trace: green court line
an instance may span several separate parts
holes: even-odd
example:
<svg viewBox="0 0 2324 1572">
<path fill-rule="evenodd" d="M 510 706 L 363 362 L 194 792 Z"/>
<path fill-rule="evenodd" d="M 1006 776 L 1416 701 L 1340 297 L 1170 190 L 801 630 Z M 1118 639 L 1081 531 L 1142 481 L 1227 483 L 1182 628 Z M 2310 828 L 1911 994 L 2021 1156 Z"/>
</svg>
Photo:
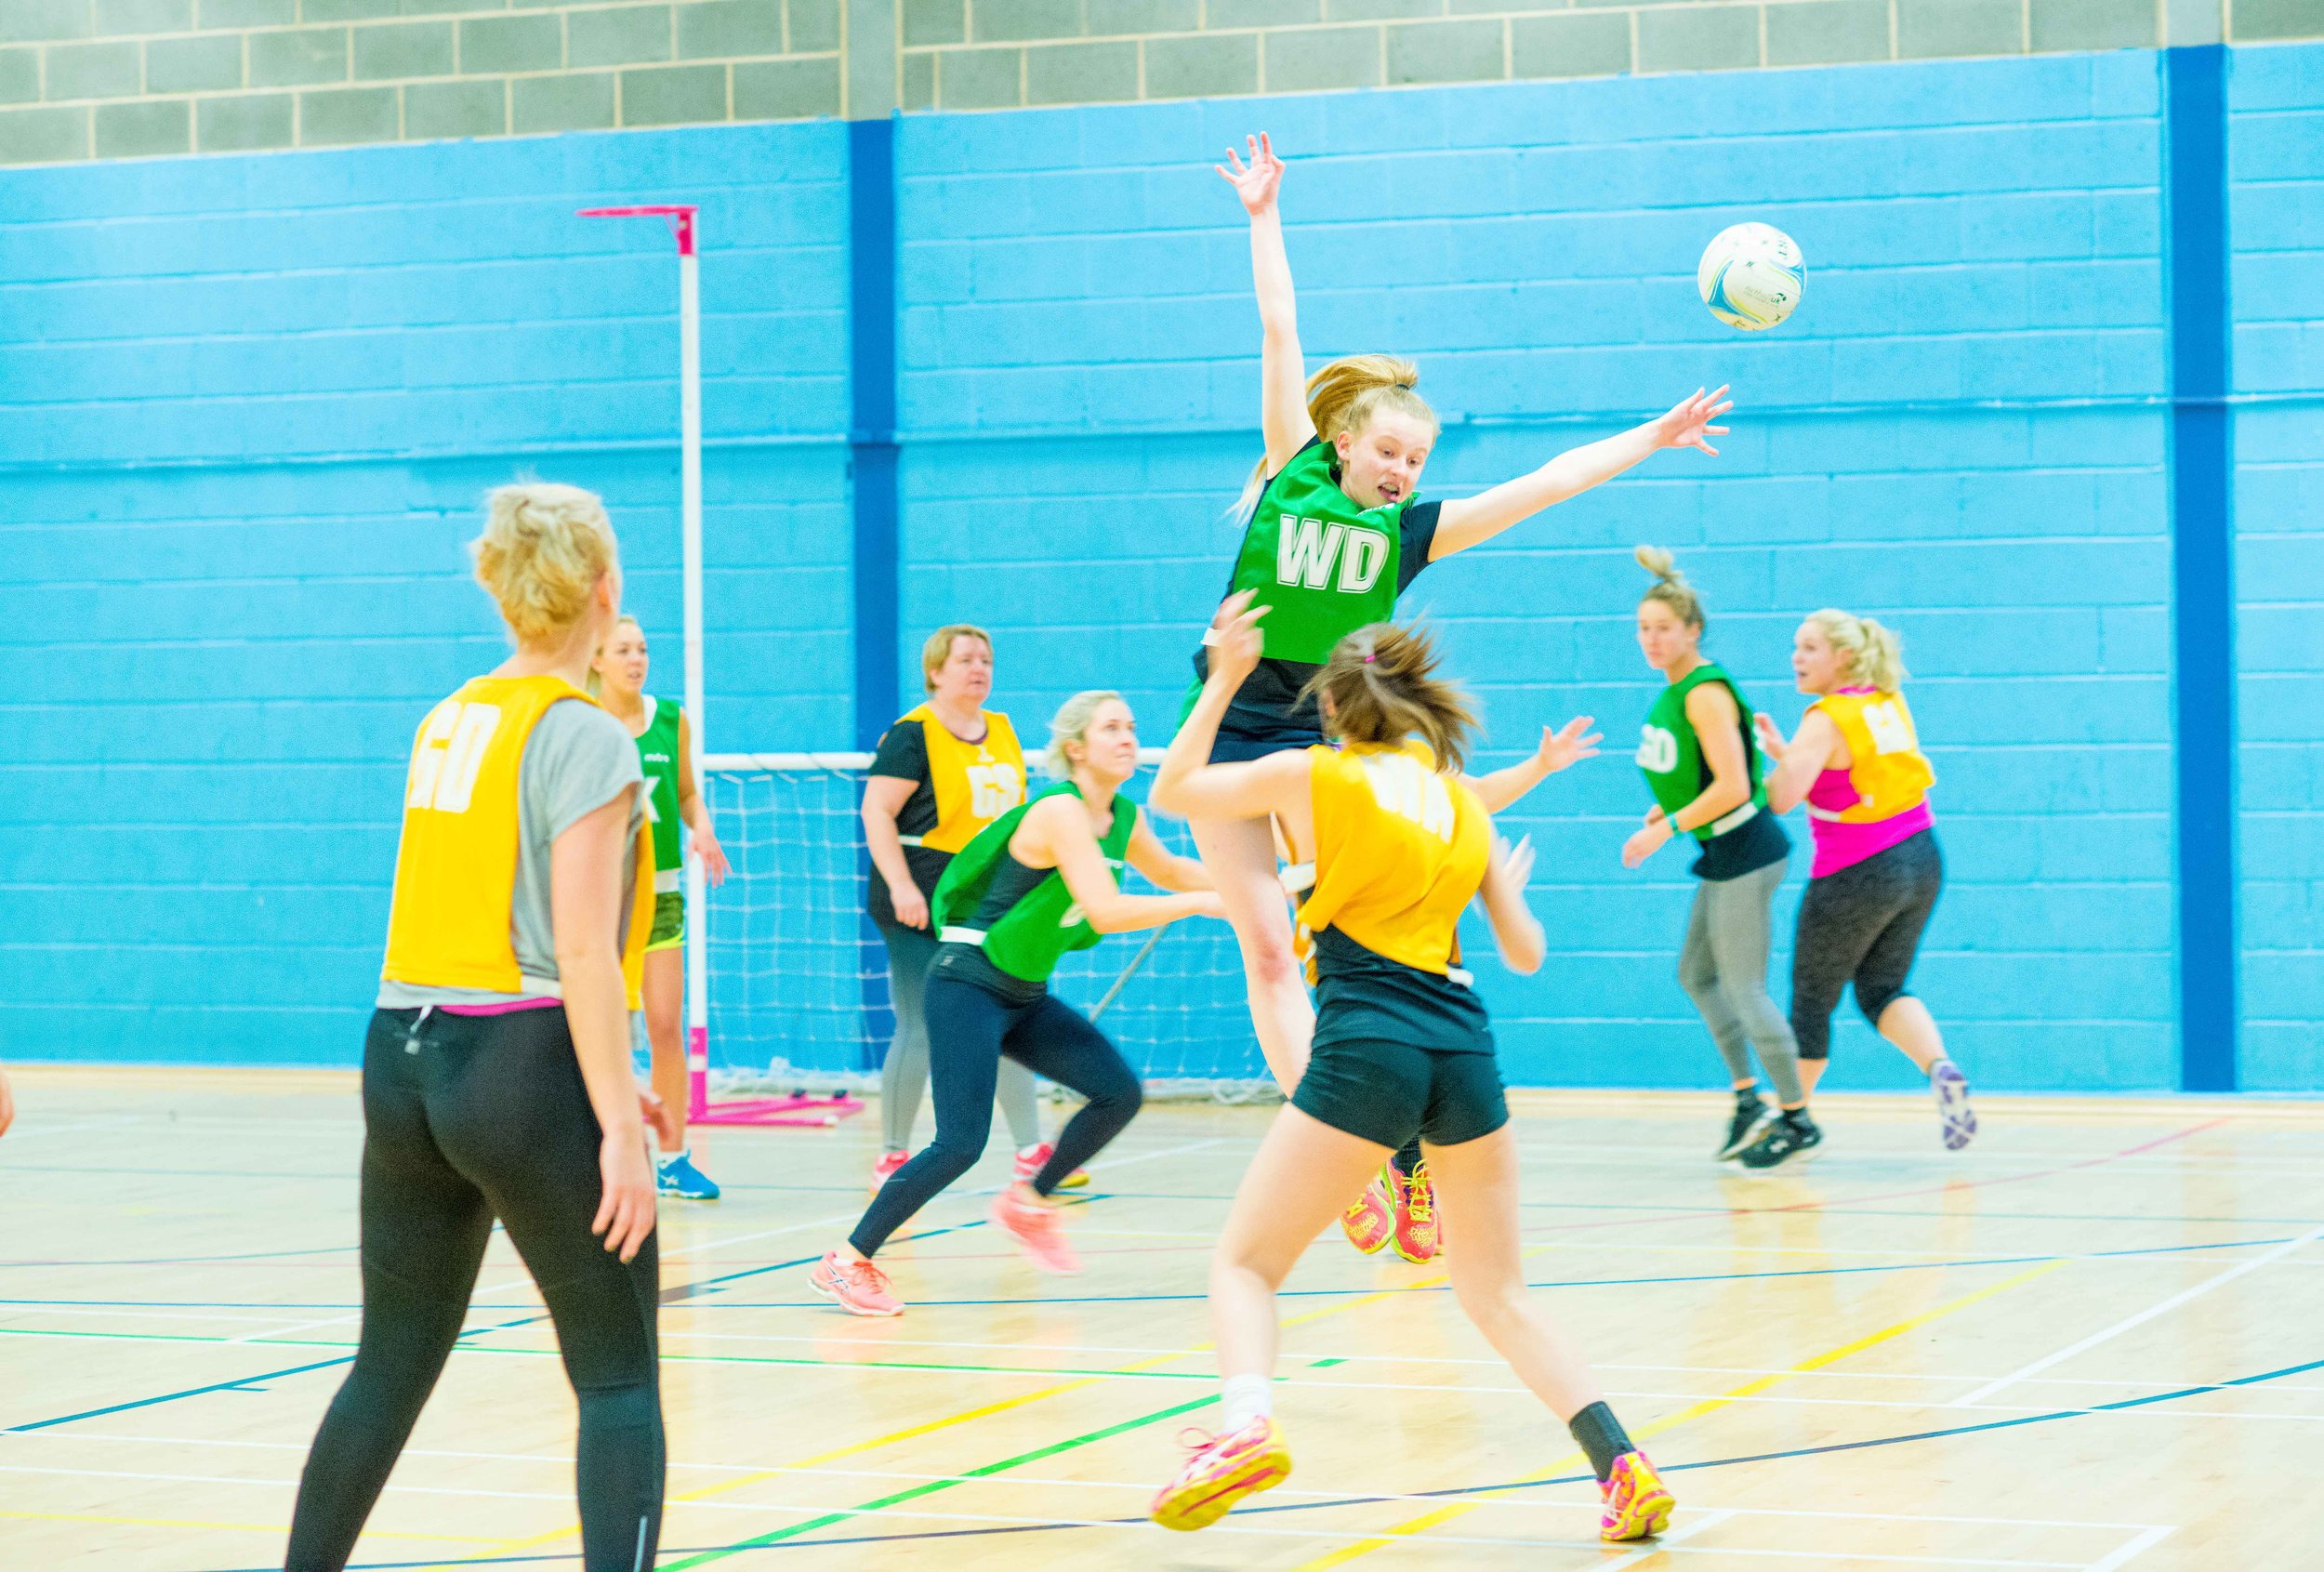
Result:
<svg viewBox="0 0 2324 1572">
<path fill-rule="evenodd" d="M 680 1572 L 753 1549 L 763 1548 L 914 1499 L 1098 1442 L 1206 1407 L 1215 1400 L 1208 1394 L 1201 1398 L 1175 1406 L 992 1463 L 947 1479 L 927 1483 L 875 1499 L 854 1509 L 828 1513 L 798 1525 L 745 1539 L 714 1551 L 703 1552 L 666 1566 L 662 1572 Z"/>
</svg>

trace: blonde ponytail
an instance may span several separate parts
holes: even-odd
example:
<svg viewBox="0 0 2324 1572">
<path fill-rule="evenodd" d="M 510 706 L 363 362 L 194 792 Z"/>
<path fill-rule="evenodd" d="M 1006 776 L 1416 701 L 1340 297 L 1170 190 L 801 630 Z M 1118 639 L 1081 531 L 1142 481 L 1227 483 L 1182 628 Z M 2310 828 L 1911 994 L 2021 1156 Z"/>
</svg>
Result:
<svg viewBox="0 0 2324 1572">
<path fill-rule="evenodd" d="M 1329 700 L 1326 724 L 1334 736 L 1348 742 L 1393 745 L 1416 734 L 1429 746 L 1442 773 L 1458 773 L 1464 764 L 1469 739 L 1477 727 L 1477 717 L 1461 687 L 1435 674 L 1440 660 L 1430 635 L 1421 628 L 1381 623 L 1367 626 L 1342 638 L 1301 694 Z"/>
<path fill-rule="evenodd" d="M 1684 624 L 1701 632 L 1707 623 L 1699 595 L 1674 565 L 1674 554 L 1663 548 L 1641 545 L 1633 548 L 1636 561 L 1656 578 L 1657 583 L 1642 596 L 1642 601 L 1657 601 L 1668 607 Z"/>
<path fill-rule="evenodd" d="M 1873 618 L 1860 618 L 1841 609 L 1824 608 L 1812 614 L 1804 620 L 1819 628 L 1832 647 L 1847 658 L 1845 672 L 1850 686 L 1868 687 L 1883 693 L 1896 693 L 1909 675 L 1902 659 L 1900 636 Z"/>
<path fill-rule="evenodd" d="M 495 599 L 506 622 L 520 642 L 539 643 L 559 636 L 583 617 L 597 582 L 617 564 L 617 544 L 602 504 L 597 495 L 570 485 L 527 482 L 497 488 L 488 495 L 486 528 L 470 545 L 476 578 Z"/>
<path fill-rule="evenodd" d="M 1437 416 L 1416 390 L 1420 373 L 1416 362 L 1380 352 L 1343 357 L 1325 364 L 1308 379 L 1306 390 L 1309 416 L 1319 439 L 1327 445 L 1334 444 L 1342 430 L 1361 434 L 1379 412 L 1391 409 L 1426 423 L 1433 432 L 1442 427 Z M 1264 454 L 1247 481 L 1233 515 L 1239 520 L 1248 520 L 1269 476 Z"/>
</svg>

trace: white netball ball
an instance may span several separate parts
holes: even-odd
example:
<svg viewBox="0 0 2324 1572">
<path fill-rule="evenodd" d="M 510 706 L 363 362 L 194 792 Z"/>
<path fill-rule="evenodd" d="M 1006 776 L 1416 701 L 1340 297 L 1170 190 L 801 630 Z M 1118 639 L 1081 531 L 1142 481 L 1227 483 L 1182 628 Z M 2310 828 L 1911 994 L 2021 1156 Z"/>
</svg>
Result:
<svg viewBox="0 0 2324 1572">
<path fill-rule="evenodd" d="M 1746 331 L 1765 330 L 1784 321 L 1797 307 L 1804 287 L 1804 262 L 1799 248 L 1789 235 L 1764 223 L 1748 222 L 1731 226 L 1713 238 L 1701 258 L 1697 276 L 1699 297 L 1714 316 L 1732 326 Z"/>
</svg>

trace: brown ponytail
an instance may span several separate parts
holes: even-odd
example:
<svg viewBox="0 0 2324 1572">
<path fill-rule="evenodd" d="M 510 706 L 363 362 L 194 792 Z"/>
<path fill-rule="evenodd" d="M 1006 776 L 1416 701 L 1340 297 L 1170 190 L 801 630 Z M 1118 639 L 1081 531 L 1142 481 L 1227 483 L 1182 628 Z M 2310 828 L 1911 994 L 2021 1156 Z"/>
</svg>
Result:
<svg viewBox="0 0 2324 1572">
<path fill-rule="evenodd" d="M 1465 763 L 1468 742 L 1479 723 L 1467 695 L 1457 683 L 1435 675 L 1440 661 L 1430 634 L 1417 626 L 1408 629 L 1389 622 L 1365 626 L 1341 639 L 1302 694 L 1329 700 L 1326 724 L 1334 736 L 1347 742 L 1393 745 L 1416 734 L 1431 747 L 1441 772 L 1457 774 Z"/>
</svg>

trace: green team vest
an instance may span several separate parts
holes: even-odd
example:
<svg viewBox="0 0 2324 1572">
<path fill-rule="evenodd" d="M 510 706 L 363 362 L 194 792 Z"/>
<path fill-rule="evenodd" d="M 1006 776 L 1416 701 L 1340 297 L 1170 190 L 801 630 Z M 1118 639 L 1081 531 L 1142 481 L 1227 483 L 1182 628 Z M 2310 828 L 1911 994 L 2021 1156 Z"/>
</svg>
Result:
<svg viewBox="0 0 2324 1572">
<path fill-rule="evenodd" d="M 1339 640 L 1362 627 L 1392 618 L 1397 599 L 1402 518 L 1414 498 L 1370 509 L 1360 509 L 1340 488 L 1331 473 L 1336 451 L 1319 441 L 1301 450 L 1264 489 L 1246 531 L 1229 591 L 1253 590 L 1256 603 L 1271 609 L 1262 626 L 1267 658 L 1321 664 Z"/>
<path fill-rule="evenodd" d="M 645 730 L 635 738 L 648 789 L 648 814 L 652 824 L 656 892 L 680 892 L 683 887 L 679 791 L 679 731 L 682 707 L 669 699 L 652 699 L 653 714 Z"/>
<path fill-rule="evenodd" d="M 1081 797 L 1075 784 L 1065 781 L 1044 790 L 986 826 L 951 861 L 931 897 L 931 915 L 941 941 L 976 945 L 997 970 L 1027 982 L 1045 982 L 1065 952 L 1095 946 L 1101 936 L 1083 917 L 1061 875 L 1054 870 L 1015 901 L 1005 913 L 980 928 L 968 925 L 976 918 L 1020 822 L 1036 802 L 1063 794 Z M 1112 825 L 1099 843 L 1109 866 L 1118 874 L 1139 814 L 1138 804 L 1126 794 L 1116 793 Z"/>
<path fill-rule="evenodd" d="M 1710 778 L 1696 732 L 1685 713 L 1686 696 L 1696 688 L 1713 681 L 1725 687 L 1735 701 L 1744 726 L 1744 746 L 1752 794 L 1749 801 L 1719 819 L 1688 832 L 1705 843 L 1747 823 L 1764 808 L 1766 797 L 1759 753 L 1748 728 L 1751 708 L 1729 675 L 1718 664 L 1706 662 L 1676 683 L 1668 683 L 1644 721 L 1636 760 L 1665 814 L 1674 816 L 1699 795 Z"/>
</svg>

